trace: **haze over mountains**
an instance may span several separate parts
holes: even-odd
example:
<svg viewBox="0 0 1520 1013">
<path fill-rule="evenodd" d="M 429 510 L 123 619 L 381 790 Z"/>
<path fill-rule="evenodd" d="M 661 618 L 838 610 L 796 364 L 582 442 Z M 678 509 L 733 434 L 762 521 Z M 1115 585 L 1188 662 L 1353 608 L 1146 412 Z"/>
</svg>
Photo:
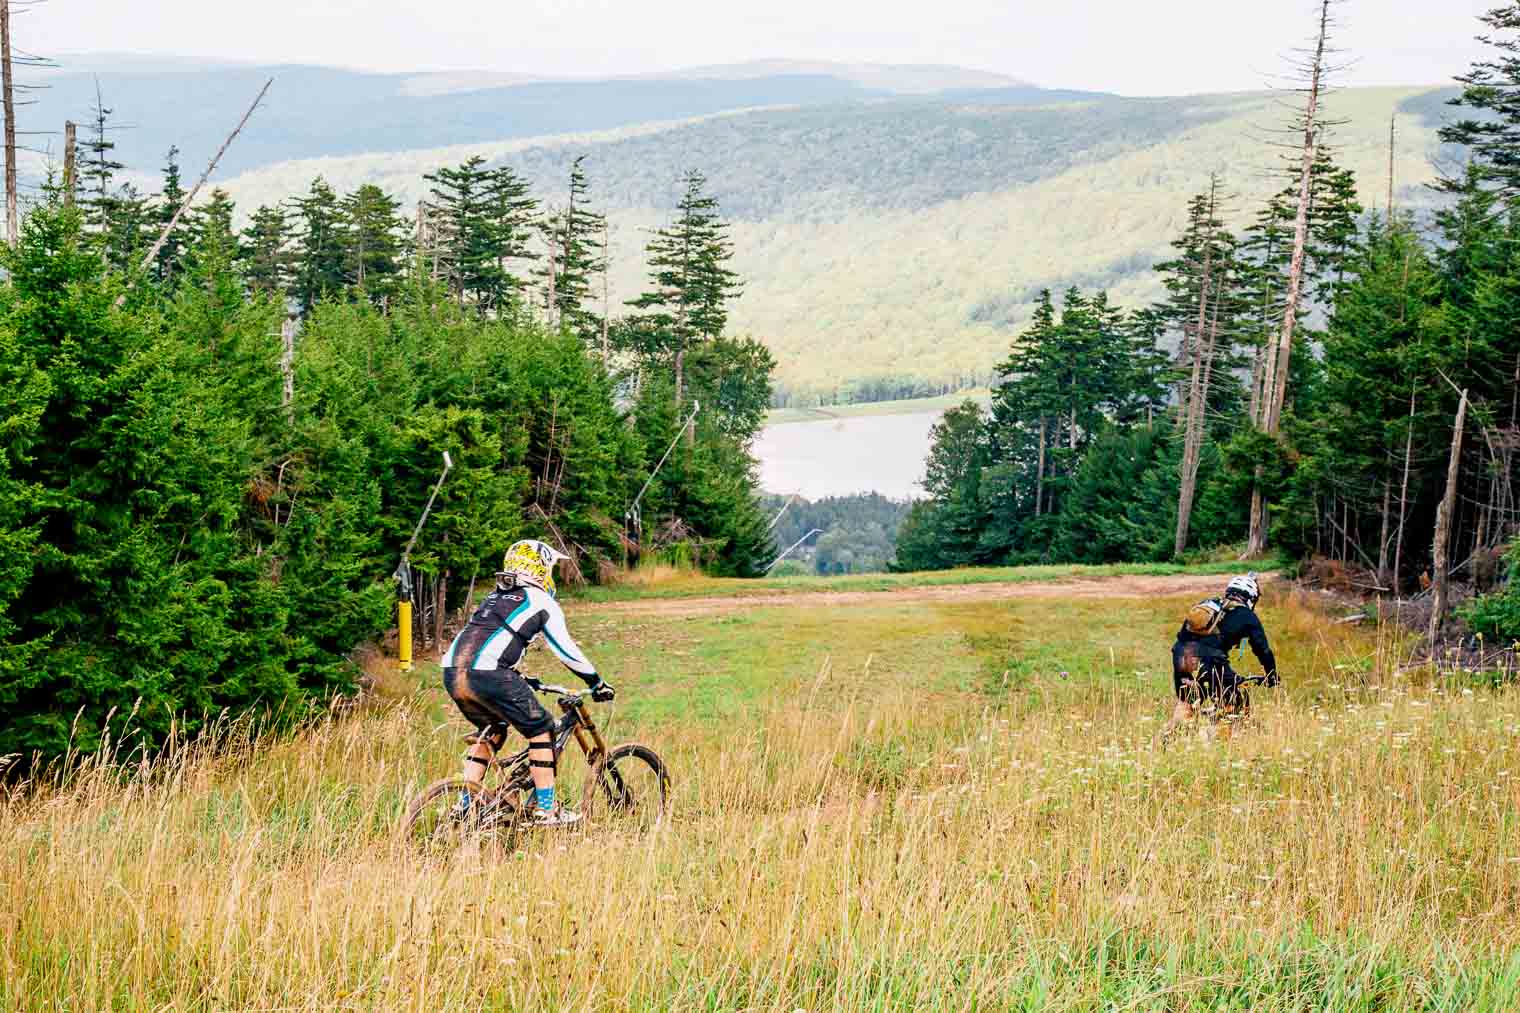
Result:
<svg viewBox="0 0 1520 1013">
<path fill-rule="evenodd" d="M 584 154 L 594 202 L 614 220 L 613 306 L 639 292 L 644 231 L 668 218 L 683 170 L 701 168 L 735 227 L 736 266 L 748 281 L 730 326 L 764 339 L 778 354 L 780 387 L 803 398 L 845 396 L 865 385 L 905 392 L 916 381 L 952 385 L 984 379 L 1006 350 L 1040 287 L 1106 287 L 1123 302 L 1139 302 L 1157 294 L 1150 266 L 1165 256 L 1189 196 L 1222 171 L 1237 219 L 1247 217 L 1256 201 L 1278 187 L 1269 133 L 1289 116 L 1270 93 L 1147 99 L 1044 89 L 1012 78 L 951 67 L 850 65 L 774 60 L 612 80 L 524 80 L 496 73 L 379 74 L 318 67 L 217 66 L 170 58 L 94 56 L 46 76 L 49 86 L 22 114 L 23 129 L 54 129 L 66 118 L 87 122 L 98 88 L 118 124 L 116 154 L 150 191 L 169 144 L 179 145 L 187 174 L 194 176 L 268 76 L 276 78 L 269 99 L 230 152 L 217 179 L 247 212 L 304 191 L 319 173 L 340 190 L 375 181 L 410 204 L 427 192 L 421 175 L 477 153 L 520 169 L 547 203 L 560 201 L 570 160 Z M 1386 191 L 1390 116 L 1399 128 L 1394 172 L 1401 202 L 1425 201 L 1443 95 L 1428 87 L 1344 90 L 1331 98 L 1337 157 L 1359 173 L 1365 203 L 1381 207 Z"/>
</svg>

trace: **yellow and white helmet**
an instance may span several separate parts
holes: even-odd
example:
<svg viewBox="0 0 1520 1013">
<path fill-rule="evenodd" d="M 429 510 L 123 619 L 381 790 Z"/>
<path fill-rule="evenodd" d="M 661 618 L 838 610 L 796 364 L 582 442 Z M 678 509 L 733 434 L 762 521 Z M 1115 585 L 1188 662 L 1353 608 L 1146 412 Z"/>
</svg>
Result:
<svg viewBox="0 0 1520 1013">
<path fill-rule="evenodd" d="M 566 556 L 541 541 L 528 539 L 516 542 L 505 553 L 502 564 L 502 573 L 516 578 L 520 583 L 537 587 L 553 595 L 557 595 L 553 572 L 555 564 Z"/>
</svg>

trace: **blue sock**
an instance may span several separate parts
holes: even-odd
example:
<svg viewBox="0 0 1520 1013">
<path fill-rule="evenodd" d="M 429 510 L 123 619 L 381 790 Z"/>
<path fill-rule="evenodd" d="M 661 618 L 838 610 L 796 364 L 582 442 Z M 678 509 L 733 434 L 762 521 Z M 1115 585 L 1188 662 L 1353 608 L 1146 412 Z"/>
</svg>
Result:
<svg viewBox="0 0 1520 1013">
<path fill-rule="evenodd" d="M 553 809 L 555 801 L 555 787 L 547 788 L 535 788 L 535 794 L 536 802 L 539 809 L 547 811 Z"/>
</svg>

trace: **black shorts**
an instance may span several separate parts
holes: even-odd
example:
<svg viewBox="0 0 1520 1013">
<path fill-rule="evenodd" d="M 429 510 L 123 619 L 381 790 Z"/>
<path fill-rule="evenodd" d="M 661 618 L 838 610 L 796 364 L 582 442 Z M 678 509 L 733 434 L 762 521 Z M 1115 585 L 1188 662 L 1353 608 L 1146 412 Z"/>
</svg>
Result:
<svg viewBox="0 0 1520 1013">
<path fill-rule="evenodd" d="M 444 687 L 465 717 L 478 729 L 487 734 L 493 748 L 500 749 L 506 738 L 509 724 L 528 739 L 550 730 L 555 722 L 519 673 L 510 667 L 493 671 L 465 670 L 448 667 L 443 669 Z"/>
<path fill-rule="evenodd" d="M 1186 680 L 1193 680 L 1198 683 L 1203 697 L 1207 699 L 1218 698 L 1226 689 L 1232 689 L 1237 685 L 1238 677 L 1229 664 L 1228 659 L 1199 652 L 1197 642 L 1178 642 L 1173 648 L 1174 678 L 1174 692 L 1179 700 L 1187 701 Z"/>
</svg>

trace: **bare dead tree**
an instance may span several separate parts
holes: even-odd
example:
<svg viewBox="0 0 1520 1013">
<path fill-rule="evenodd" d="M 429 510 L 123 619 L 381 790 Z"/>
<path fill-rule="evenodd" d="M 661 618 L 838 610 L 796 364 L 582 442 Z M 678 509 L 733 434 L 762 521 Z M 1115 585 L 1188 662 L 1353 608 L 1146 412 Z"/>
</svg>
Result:
<svg viewBox="0 0 1520 1013">
<path fill-rule="evenodd" d="M 297 326 L 295 318 L 287 316 L 281 327 L 282 349 L 280 360 L 280 367 L 282 378 L 282 405 L 289 425 L 294 423 L 294 363 Z"/>
<path fill-rule="evenodd" d="M 18 208 L 18 187 L 14 88 L 11 37 L 11 17 L 10 0 L 0 0 L 0 89 L 3 93 L 5 178 L 7 229 L 7 243 L 14 248 L 18 240 L 19 229 Z"/>
<path fill-rule="evenodd" d="M 1438 508 L 1434 540 L 1432 573 L 1434 590 L 1432 610 L 1426 638 L 1433 646 L 1444 619 L 1448 595 L 1450 529 L 1455 508 L 1460 468 L 1460 459 L 1464 425 L 1468 406 L 1468 391 L 1464 389 L 1461 394 L 1455 421 L 1444 496 Z"/>
<path fill-rule="evenodd" d="M 604 366 L 610 366 L 609 328 L 610 324 L 610 286 L 609 282 L 610 264 L 609 250 L 610 228 L 608 216 L 604 214 L 602 220 L 602 246 L 601 269 L 603 284 L 603 310 L 601 324 L 601 352 Z"/>
<path fill-rule="evenodd" d="M 1177 523 L 1175 532 L 1174 555 L 1180 557 L 1186 548 L 1202 444 L 1214 345 L 1217 339 L 1219 300 L 1214 291 L 1216 287 L 1216 266 L 1214 260 L 1218 204 L 1219 176 L 1212 174 L 1206 216 L 1203 257 L 1198 270 L 1198 304 L 1195 335 L 1191 345 L 1193 362 L 1185 410 L 1183 455 L 1181 465 Z M 1213 309 L 1213 326 L 1209 328 L 1209 312 Z"/>
<path fill-rule="evenodd" d="M 1264 367 L 1262 430 L 1273 437 L 1279 432 L 1286 393 L 1293 342 L 1302 295 L 1314 166 L 1322 127 L 1320 105 L 1329 67 L 1332 0 L 1318 0 L 1318 30 L 1302 70 L 1307 83 L 1305 105 L 1302 121 L 1303 134 L 1298 183 L 1299 188 L 1293 243 L 1282 326 L 1274 347 L 1269 346 Z M 1265 504 L 1261 486 L 1263 473 L 1258 466 L 1253 484 L 1251 524 L 1247 553 L 1253 556 L 1265 551 L 1267 538 Z"/>
<path fill-rule="evenodd" d="M 239 122 L 214 156 L 206 169 L 161 231 L 157 239 L 140 263 L 139 271 L 145 271 L 156 259 L 165 242 L 172 233 L 184 212 L 191 206 L 198 193 L 213 172 L 225 153 L 247 123 L 273 84 L 272 77 L 265 84 Z"/>
<path fill-rule="evenodd" d="M 66 121 L 64 131 L 63 198 L 65 206 L 73 206 L 75 201 L 77 185 L 77 127 L 73 121 Z"/>
</svg>

